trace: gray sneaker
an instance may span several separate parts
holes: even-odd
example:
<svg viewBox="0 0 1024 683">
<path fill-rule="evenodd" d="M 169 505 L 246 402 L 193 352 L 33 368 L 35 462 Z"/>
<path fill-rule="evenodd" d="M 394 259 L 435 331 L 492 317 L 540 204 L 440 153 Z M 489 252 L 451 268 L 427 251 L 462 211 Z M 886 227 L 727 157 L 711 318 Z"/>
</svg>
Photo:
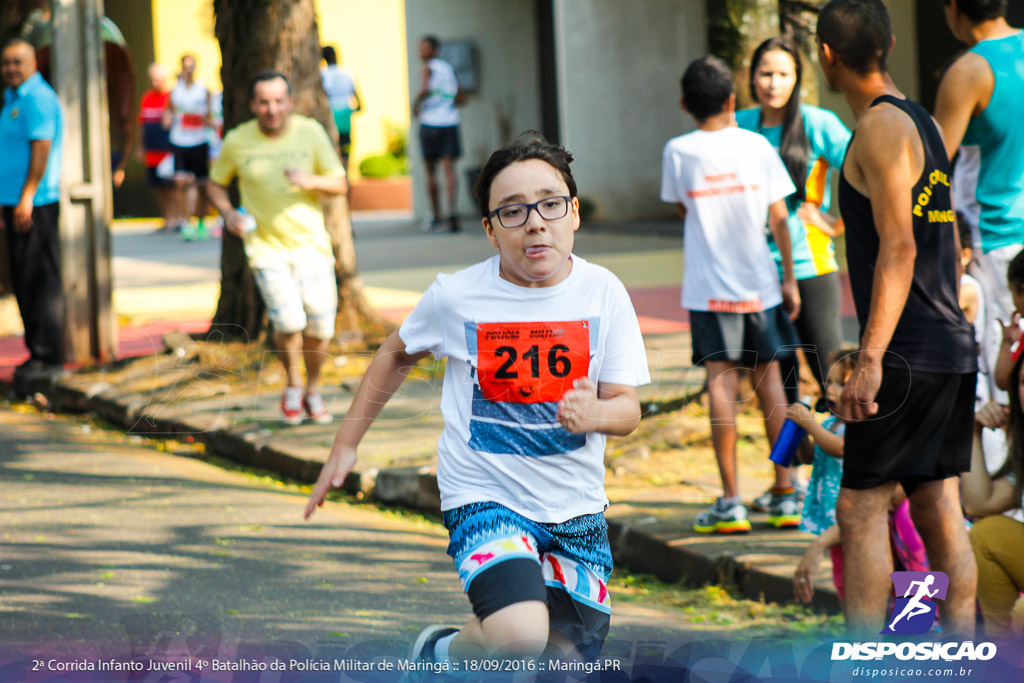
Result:
<svg viewBox="0 0 1024 683">
<path fill-rule="evenodd" d="M 737 504 L 725 509 L 719 508 L 719 501 L 717 500 L 709 509 L 699 514 L 696 518 L 693 529 L 699 533 L 719 533 L 724 534 L 749 532 L 751 528 L 746 509 L 742 504 Z"/>
<path fill-rule="evenodd" d="M 435 624 L 426 627 L 419 633 L 410 650 L 408 656 L 408 661 L 412 663 L 421 662 L 431 663 L 436 662 L 435 650 L 435 646 L 438 640 L 444 637 L 458 632 L 458 629 L 441 625 Z"/>
<path fill-rule="evenodd" d="M 764 493 L 754 498 L 750 507 L 751 509 L 758 512 L 769 512 L 772 500 L 772 489 L 770 486 Z M 802 486 L 794 486 L 794 495 L 798 504 L 802 504 L 806 495 L 806 485 Z"/>
</svg>

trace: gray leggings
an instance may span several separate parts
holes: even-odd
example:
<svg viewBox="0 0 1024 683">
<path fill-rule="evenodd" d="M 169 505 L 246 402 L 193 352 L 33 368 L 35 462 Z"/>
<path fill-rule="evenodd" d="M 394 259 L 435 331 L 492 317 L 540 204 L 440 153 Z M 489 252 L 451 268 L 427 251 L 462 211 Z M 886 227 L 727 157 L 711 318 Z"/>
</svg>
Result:
<svg viewBox="0 0 1024 683">
<path fill-rule="evenodd" d="M 840 321 L 840 284 L 838 271 L 797 281 L 801 300 L 800 316 L 794 322 L 800 345 L 814 377 L 824 391 L 828 370 L 827 361 L 831 353 L 841 346 L 843 340 Z M 790 404 L 799 400 L 798 373 L 798 357 L 795 353 L 779 360 L 787 400 Z"/>
</svg>

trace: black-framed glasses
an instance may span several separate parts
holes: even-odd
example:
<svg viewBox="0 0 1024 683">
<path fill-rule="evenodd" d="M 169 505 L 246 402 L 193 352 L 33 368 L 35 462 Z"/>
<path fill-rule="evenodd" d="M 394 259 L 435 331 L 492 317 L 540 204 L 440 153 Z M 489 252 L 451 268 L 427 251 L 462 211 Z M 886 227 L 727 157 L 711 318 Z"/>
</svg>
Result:
<svg viewBox="0 0 1024 683">
<path fill-rule="evenodd" d="M 560 219 L 567 215 L 571 196 L 556 196 L 546 198 L 534 203 L 509 204 L 498 208 L 488 213 L 488 218 L 498 217 L 500 225 L 508 230 L 520 227 L 526 224 L 531 210 L 536 210 L 542 219 L 549 221 Z"/>
</svg>

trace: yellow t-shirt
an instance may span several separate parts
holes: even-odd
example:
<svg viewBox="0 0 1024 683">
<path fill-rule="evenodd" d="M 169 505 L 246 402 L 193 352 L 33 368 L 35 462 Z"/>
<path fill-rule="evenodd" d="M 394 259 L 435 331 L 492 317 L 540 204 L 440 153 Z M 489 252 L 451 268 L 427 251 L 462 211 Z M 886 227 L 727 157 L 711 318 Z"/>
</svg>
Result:
<svg viewBox="0 0 1024 683">
<path fill-rule="evenodd" d="M 315 192 L 302 190 L 292 185 L 285 174 L 285 168 L 292 167 L 312 174 L 330 176 L 344 174 L 339 158 L 323 126 L 314 119 L 292 114 L 284 134 L 271 138 L 261 132 L 256 121 L 251 120 L 236 127 L 225 136 L 219 156 L 210 172 L 210 178 L 215 184 L 227 186 L 237 175 L 242 204 L 256 219 L 257 229 L 246 237 L 246 251 L 253 268 L 267 263 L 298 262 L 318 253 L 333 261 L 330 239 L 326 230 L 320 200 Z"/>
</svg>

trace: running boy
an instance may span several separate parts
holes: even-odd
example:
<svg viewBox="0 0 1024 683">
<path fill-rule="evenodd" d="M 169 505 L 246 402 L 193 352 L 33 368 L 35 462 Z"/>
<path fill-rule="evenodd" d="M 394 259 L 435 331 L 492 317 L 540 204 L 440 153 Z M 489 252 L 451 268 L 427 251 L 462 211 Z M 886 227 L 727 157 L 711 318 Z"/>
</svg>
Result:
<svg viewBox="0 0 1024 683">
<path fill-rule="evenodd" d="M 409 658 L 434 662 L 493 654 L 528 657 L 576 652 L 587 658 L 597 657 L 609 628 L 610 604 L 606 585 L 612 566 L 603 511 L 608 503 L 603 487 L 605 434 L 626 435 L 636 427 L 641 415 L 635 387 L 650 382 L 639 324 L 624 286 L 607 270 L 570 253 L 580 224 L 579 203 L 568 152 L 537 137 L 524 138 L 494 153 L 482 171 L 475 190 L 486 235 L 499 254 L 453 275 L 440 274 L 399 330 L 388 338 L 370 364 L 305 510 L 308 519 L 330 488 L 340 486 L 355 462 L 357 445 L 380 410 L 401 384 L 409 367 L 429 353 L 448 360 L 441 397 L 445 426 L 438 443 L 438 478 L 444 522 L 452 539 L 448 548 L 476 617 L 460 630 L 431 626 L 421 633 Z"/>
<path fill-rule="evenodd" d="M 684 222 L 685 269 L 681 305 L 690 311 L 694 363 L 706 366 L 713 443 L 723 486 L 723 497 L 697 517 L 694 529 L 703 533 L 730 533 L 750 531 L 746 510 L 740 499 L 736 466 L 736 402 L 739 366 L 753 367 L 753 381 L 765 418 L 767 435 L 773 443 L 785 419 L 786 402 L 777 359 L 793 351 L 785 346 L 792 337 L 790 320 L 799 313 L 800 301 L 794 271 L 785 198 L 796 190 L 779 156 L 762 135 L 735 127 L 735 100 L 731 72 L 720 59 L 705 56 L 691 63 L 682 76 L 682 108 L 696 118 L 698 130 L 671 140 L 664 146 L 661 200 L 674 203 Z M 775 527 L 798 527 L 801 513 L 791 483 L 789 468 L 776 467 L 768 520 Z M 781 257 L 783 272 L 782 286 L 764 234 L 766 216 Z"/>
</svg>

